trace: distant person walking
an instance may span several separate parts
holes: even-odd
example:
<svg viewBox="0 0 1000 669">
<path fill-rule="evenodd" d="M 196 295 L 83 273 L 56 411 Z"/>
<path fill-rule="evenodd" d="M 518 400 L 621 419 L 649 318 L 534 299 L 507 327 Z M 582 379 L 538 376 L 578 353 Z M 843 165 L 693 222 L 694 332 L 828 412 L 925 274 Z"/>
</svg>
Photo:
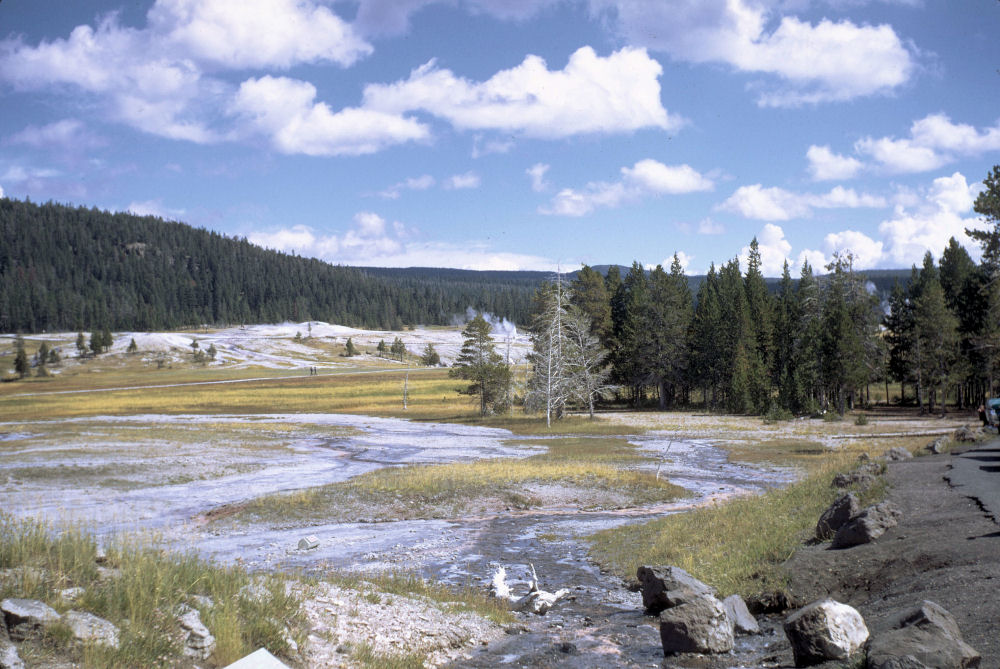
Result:
<svg viewBox="0 0 1000 669">
<path fill-rule="evenodd" d="M 983 427 L 987 427 L 989 424 L 987 413 L 984 405 L 981 404 L 978 409 L 978 418 L 982 421 Z"/>
</svg>

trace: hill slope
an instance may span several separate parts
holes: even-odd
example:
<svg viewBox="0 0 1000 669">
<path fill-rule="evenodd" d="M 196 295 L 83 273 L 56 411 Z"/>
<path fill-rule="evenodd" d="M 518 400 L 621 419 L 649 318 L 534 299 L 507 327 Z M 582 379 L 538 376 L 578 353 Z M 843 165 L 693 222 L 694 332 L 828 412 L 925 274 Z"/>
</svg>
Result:
<svg viewBox="0 0 1000 669">
<path fill-rule="evenodd" d="M 246 241 L 156 218 L 0 198 L 0 331 L 79 330 L 106 327 L 116 330 L 155 330 L 202 324 L 268 323 L 317 319 L 351 326 L 401 329 L 404 324 L 447 324 L 470 308 L 486 311 L 522 324 L 529 318 L 531 298 L 544 273 L 470 272 L 455 270 L 369 270 L 345 267 L 263 249 Z"/>
</svg>

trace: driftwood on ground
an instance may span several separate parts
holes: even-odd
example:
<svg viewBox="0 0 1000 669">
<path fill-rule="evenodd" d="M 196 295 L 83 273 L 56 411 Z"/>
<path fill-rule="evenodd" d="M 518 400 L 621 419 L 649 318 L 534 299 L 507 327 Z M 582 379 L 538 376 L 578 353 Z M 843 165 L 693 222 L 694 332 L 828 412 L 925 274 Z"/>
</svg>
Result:
<svg viewBox="0 0 1000 669">
<path fill-rule="evenodd" d="M 534 613 L 538 615 L 544 615 L 557 602 L 568 594 L 570 590 L 563 588 L 553 593 L 538 589 L 538 579 L 533 564 L 529 564 L 531 571 L 531 579 L 529 583 L 529 590 L 527 594 L 521 597 L 515 596 L 506 582 L 506 569 L 500 565 L 494 574 L 491 586 L 491 591 L 494 596 L 507 602 L 511 610 Z"/>
</svg>

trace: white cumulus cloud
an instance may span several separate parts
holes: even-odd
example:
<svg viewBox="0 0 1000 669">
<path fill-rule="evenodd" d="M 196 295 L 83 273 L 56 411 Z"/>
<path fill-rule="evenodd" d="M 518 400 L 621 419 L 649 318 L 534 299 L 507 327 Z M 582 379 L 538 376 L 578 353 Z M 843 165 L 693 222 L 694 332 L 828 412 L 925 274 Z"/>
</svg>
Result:
<svg viewBox="0 0 1000 669">
<path fill-rule="evenodd" d="M 715 187 L 712 181 L 687 165 L 669 166 L 652 159 L 645 159 L 637 162 L 634 166 L 621 168 L 622 180 L 615 182 L 590 182 L 582 189 L 564 188 L 555 195 L 549 205 L 539 209 L 540 213 L 554 215 L 578 217 L 586 215 L 599 208 L 614 208 L 645 197 L 666 194 L 680 194 L 711 190 Z"/>
<path fill-rule="evenodd" d="M 315 101 L 317 91 L 311 83 L 285 77 L 266 76 L 258 79 L 249 79 L 243 82 L 231 105 L 231 112 L 271 139 L 275 148 L 283 153 L 322 156 L 371 154 L 392 145 L 426 139 L 429 135 L 429 129 L 417 120 L 391 113 L 363 108 L 346 108 L 335 112 L 325 103 Z"/>
<path fill-rule="evenodd" d="M 765 106 L 786 106 L 844 100 L 890 92 L 909 80 L 916 68 L 913 55 L 890 25 L 857 25 L 847 20 L 809 23 L 792 16 L 780 16 L 766 4 L 736 0 L 680 0 L 668 3 L 661 0 L 589 0 L 592 8 L 606 17 L 629 43 L 668 53 L 676 59 L 697 63 L 712 62 L 726 63 L 739 71 L 772 75 L 779 81 L 759 86 L 758 104 Z"/>
<path fill-rule="evenodd" d="M 226 112 L 232 102 L 234 86 L 218 72 L 251 68 L 284 69 L 298 64 L 332 62 L 346 67 L 371 52 L 371 47 L 320 0 L 158 0 L 148 12 L 145 27 L 123 26 L 115 13 L 104 15 L 95 26 L 79 25 L 68 36 L 32 45 L 17 37 L 0 41 L 0 79 L 21 90 L 50 90 L 80 98 L 81 92 L 89 105 L 99 108 L 102 118 L 120 122 L 152 135 L 200 143 L 213 143 L 247 135 L 238 128 L 232 128 Z M 353 125 L 374 125 L 400 122 L 378 115 L 359 119 L 356 111 L 344 110 Z M 71 129 L 66 126 L 50 129 L 50 134 Z M 315 122 L 323 112 L 317 108 L 314 118 L 302 120 Z"/>
<path fill-rule="evenodd" d="M 148 15 L 150 31 L 164 41 L 164 49 L 177 50 L 201 62 L 228 68 L 287 68 L 297 64 L 328 61 L 348 66 L 373 52 L 372 46 L 354 32 L 350 26 L 321 2 L 310 0 L 157 0 Z"/>
<path fill-rule="evenodd" d="M 879 224 L 879 231 L 886 243 L 886 265 L 898 267 L 919 264 L 928 250 L 938 258 L 952 236 L 968 250 L 974 259 L 980 258 L 980 247 L 964 233 L 965 229 L 983 229 L 987 227 L 982 220 L 972 212 L 973 203 L 982 186 L 978 183 L 969 184 L 963 174 L 956 172 L 950 176 L 936 178 L 930 186 L 921 192 L 921 199 L 908 205 L 898 204 L 891 218 Z"/>
<path fill-rule="evenodd" d="M 771 221 L 784 221 L 811 216 L 814 209 L 843 208 L 877 208 L 886 207 L 889 203 L 884 198 L 836 186 L 825 194 L 796 193 L 777 187 L 764 187 L 760 184 L 739 187 L 728 199 L 719 205 L 718 209 L 739 214 L 747 218 Z"/>
<path fill-rule="evenodd" d="M 809 170 L 814 181 L 833 180 L 842 180 L 854 178 L 863 168 L 863 163 L 857 159 L 849 156 L 845 156 L 833 153 L 829 146 L 821 146 L 811 145 L 807 152 L 807 158 L 809 162 Z"/>
<path fill-rule="evenodd" d="M 782 227 L 768 222 L 756 236 L 761 262 L 761 271 L 764 276 L 778 276 L 782 274 L 784 264 L 788 259 L 788 255 L 792 249 L 792 245 L 786 240 Z M 738 255 L 741 264 L 745 269 L 748 265 L 750 245 L 742 248 Z"/>
<path fill-rule="evenodd" d="M 865 137 L 858 140 L 854 147 L 857 154 L 869 157 L 890 173 L 913 173 L 934 170 L 961 157 L 980 155 L 987 152 L 1000 151 L 1000 124 L 979 130 L 969 124 L 953 123 L 947 115 L 939 113 L 929 115 L 912 123 L 909 136 L 904 138 L 886 137 L 879 138 Z"/>
<path fill-rule="evenodd" d="M 392 114 L 421 110 L 445 119 L 459 129 L 505 131 L 537 138 L 561 138 L 579 134 L 628 132 L 649 127 L 672 130 L 682 126 L 682 118 L 668 114 L 661 103 L 659 78 L 663 68 L 642 49 L 625 48 L 601 58 L 589 47 L 582 47 L 571 55 L 565 69 L 552 71 L 541 57 L 529 56 L 518 66 L 499 72 L 485 82 L 475 82 L 456 76 L 451 70 L 438 68 L 433 60 L 412 71 L 409 79 L 390 84 L 370 84 L 364 90 L 364 107 Z"/>
</svg>

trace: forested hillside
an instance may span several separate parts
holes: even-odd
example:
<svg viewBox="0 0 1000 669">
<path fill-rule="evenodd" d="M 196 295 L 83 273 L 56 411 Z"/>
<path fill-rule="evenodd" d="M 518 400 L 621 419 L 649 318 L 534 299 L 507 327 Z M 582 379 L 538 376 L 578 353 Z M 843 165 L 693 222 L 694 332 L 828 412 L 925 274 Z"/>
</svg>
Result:
<svg viewBox="0 0 1000 669">
<path fill-rule="evenodd" d="M 0 331 L 87 330 L 99 328 L 149 330 L 205 324 L 261 323 L 313 319 L 360 327 L 401 329 L 405 324 L 447 324 L 470 307 L 521 322 L 528 321 L 532 297 L 544 273 L 464 272 L 457 270 L 369 270 L 338 266 L 263 249 L 245 241 L 157 218 L 0 198 Z"/>
</svg>

